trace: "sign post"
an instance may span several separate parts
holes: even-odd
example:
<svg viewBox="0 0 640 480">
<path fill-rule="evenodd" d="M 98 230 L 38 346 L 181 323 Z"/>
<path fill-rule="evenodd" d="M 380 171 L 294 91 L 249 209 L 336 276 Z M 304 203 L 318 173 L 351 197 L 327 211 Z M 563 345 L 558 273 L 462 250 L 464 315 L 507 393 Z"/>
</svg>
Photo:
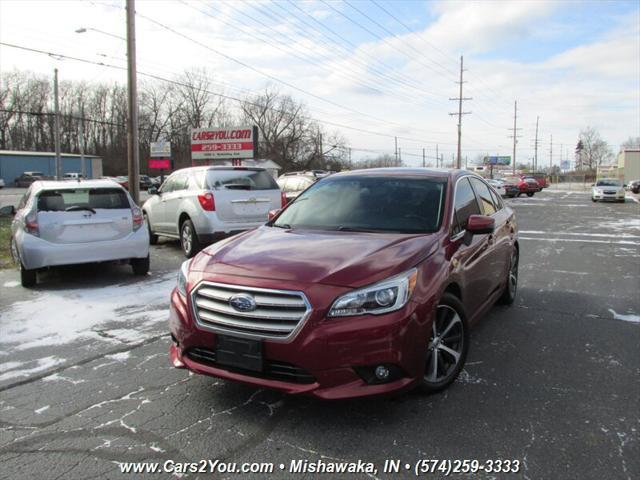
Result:
<svg viewBox="0 0 640 480">
<path fill-rule="evenodd" d="M 171 144 L 167 141 L 150 142 L 150 157 L 148 165 L 149 169 L 160 169 L 161 185 L 164 181 L 164 169 L 171 169 Z"/>
</svg>

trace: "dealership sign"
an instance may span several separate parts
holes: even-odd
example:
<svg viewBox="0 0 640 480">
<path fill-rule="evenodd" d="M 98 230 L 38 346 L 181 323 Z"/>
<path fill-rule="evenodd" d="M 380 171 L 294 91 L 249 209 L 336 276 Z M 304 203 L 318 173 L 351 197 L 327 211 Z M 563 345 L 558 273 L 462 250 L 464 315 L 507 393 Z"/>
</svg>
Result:
<svg viewBox="0 0 640 480">
<path fill-rule="evenodd" d="M 511 161 L 511 157 L 509 156 L 488 156 L 484 157 L 484 163 L 490 165 L 510 165 Z"/>
<path fill-rule="evenodd" d="M 148 162 L 148 168 L 153 169 L 167 170 L 171 169 L 171 143 L 167 141 L 160 141 L 156 142 L 150 142 L 150 158 Z"/>
<path fill-rule="evenodd" d="M 191 151 L 193 160 L 222 159 L 243 159 L 254 158 L 257 145 L 257 127 L 238 127 L 236 128 L 214 128 L 192 129 L 191 136 Z"/>
</svg>

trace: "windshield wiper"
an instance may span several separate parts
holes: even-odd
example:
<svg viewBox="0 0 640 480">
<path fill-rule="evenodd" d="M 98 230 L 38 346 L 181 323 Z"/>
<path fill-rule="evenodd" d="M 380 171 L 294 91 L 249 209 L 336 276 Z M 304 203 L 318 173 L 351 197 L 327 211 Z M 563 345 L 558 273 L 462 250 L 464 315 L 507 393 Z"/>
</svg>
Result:
<svg viewBox="0 0 640 480">
<path fill-rule="evenodd" d="M 96 214 L 96 211 L 92 208 L 88 206 L 76 205 L 75 206 L 71 206 L 66 208 L 65 211 L 69 212 L 74 211 L 84 211 L 84 210 L 92 212 L 94 214 Z"/>
<path fill-rule="evenodd" d="M 275 224 L 275 223 L 271 225 L 273 227 L 287 229 L 292 229 L 292 227 L 288 224 Z"/>
</svg>

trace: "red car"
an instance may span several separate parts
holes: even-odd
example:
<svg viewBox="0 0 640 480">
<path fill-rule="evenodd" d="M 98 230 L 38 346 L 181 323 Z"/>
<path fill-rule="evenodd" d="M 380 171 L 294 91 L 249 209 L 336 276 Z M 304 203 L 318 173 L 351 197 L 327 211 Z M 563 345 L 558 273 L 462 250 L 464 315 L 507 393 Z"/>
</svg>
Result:
<svg viewBox="0 0 640 480">
<path fill-rule="evenodd" d="M 169 355 L 174 366 L 199 373 L 296 394 L 310 394 L 327 400 L 389 393 L 417 386 L 424 391 L 437 391 L 449 385 L 462 370 L 469 347 L 469 328 L 499 300 L 510 305 L 516 296 L 519 249 L 514 213 L 480 177 L 469 172 L 401 168 L 363 170 L 336 174 L 315 184 L 259 228 L 214 244 L 183 264 L 171 300 L 169 325 L 172 339 Z"/>
<path fill-rule="evenodd" d="M 531 178 L 535 179 L 539 185 L 541 190 L 548 187 L 550 185 L 547 181 L 547 177 L 545 174 L 541 173 L 531 173 L 527 174 L 522 174 L 521 177 L 522 179 Z"/>
<path fill-rule="evenodd" d="M 508 177 L 504 179 L 504 180 L 507 185 L 514 185 L 518 187 L 518 191 L 517 195 L 508 195 L 511 196 L 519 196 L 525 193 L 528 197 L 532 197 L 536 193 L 541 191 L 542 189 L 539 184 L 534 178 L 528 177 Z"/>
</svg>

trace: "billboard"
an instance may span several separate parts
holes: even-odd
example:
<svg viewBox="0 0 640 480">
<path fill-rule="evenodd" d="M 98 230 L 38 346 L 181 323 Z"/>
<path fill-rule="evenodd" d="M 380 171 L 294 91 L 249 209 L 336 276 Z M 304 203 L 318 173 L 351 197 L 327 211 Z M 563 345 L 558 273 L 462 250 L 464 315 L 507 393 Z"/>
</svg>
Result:
<svg viewBox="0 0 640 480">
<path fill-rule="evenodd" d="M 490 165 L 510 165 L 511 163 L 511 156 L 485 156 L 483 160 L 485 164 Z"/>
<path fill-rule="evenodd" d="M 570 162 L 567 160 L 562 160 L 561 163 L 561 169 L 564 170 L 569 170 L 570 168 Z"/>
<path fill-rule="evenodd" d="M 167 170 L 171 169 L 171 163 L 170 159 L 169 159 L 150 158 L 148 162 L 148 168 L 150 169 L 154 169 Z"/>
<path fill-rule="evenodd" d="M 254 158 L 257 145 L 257 127 L 238 127 L 234 128 L 212 128 L 192 129 L 191 136 L 191 144 L 192 160 L 213 160 L 236 159 L 245 159 Z"/>
<path fill-rule="evenodd" d="M 159 141 L 157 142 L 150 142 L 150 156 L 153 158 L 171 158 L 171 143 L 167 141 Z"/>
</svg>

